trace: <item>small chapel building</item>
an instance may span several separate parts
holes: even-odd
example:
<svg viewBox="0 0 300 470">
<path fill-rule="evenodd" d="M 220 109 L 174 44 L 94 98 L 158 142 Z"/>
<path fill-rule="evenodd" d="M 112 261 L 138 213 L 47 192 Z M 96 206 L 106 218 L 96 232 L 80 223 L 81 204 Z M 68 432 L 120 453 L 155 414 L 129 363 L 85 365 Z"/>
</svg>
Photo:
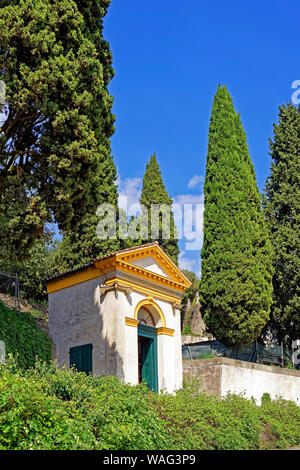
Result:
<svg viewBox="0 0 300 470">
<path fill-rule="evenodd" d="M 74 366 L 79 370 L 99 376 L 104 375 L 114 375 L 131 384 L 137 384 L 144 381 L 150 389 L 156 392 L 165 391 L 170 393 L 182 387 L 182 363 L 180 305 L 182 292 L 192 284 L 161 248 L 157 242 L 127 249 L 110 254 L 74 270 L 47 280 L 47 286 L 49 301 L 49 330 L 56 347 L 58 366 Z"/>
</svg>

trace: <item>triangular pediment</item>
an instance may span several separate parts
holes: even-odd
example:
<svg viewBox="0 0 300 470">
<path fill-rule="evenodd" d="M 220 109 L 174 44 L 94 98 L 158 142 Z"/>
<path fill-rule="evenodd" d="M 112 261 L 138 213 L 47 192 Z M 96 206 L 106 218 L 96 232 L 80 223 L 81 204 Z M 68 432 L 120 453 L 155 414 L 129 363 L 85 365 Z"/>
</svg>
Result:
<svg viewBox="0 0 300 470">
<path fill-rule="evenodd" d="M 177 266 L 167 255 L 158 244 L 155 242 L 150 244 L 140 246 L 119 252 L 117 255 L 117 259 L 126 263 L 126 264 L 136 266 L 145 270 L 166 278 L 180 284 L 186 288 L 190 287 L 191 283 Z"/>
<path fill-rule="evenodd" d="M 147 244 L 115 252 L 104 256 L 88 264 L 52 278 L 48 280 L 47 285 L 48 294 L 50 293 L 102 276 L 107 273 L 111 273 L 114 271 L 120 271 L 141 280 L 157 284 L 163 287 L 175 290 L 181 292 L 190 287 L 192 284 L 178 267 L 167 255 L 158 244 L 157 242 Z M 124 284 L 124 277 L 122 281 Z"/>
<path fill-rule="evenodd" d="M 136 259 L 135 259 L 129 263 L 142 268 L 143 268 L 152 272 L 166 277 L 171 278 L 169 275 L 155 259 L 151 256 L 148 256 Z"/>
</svg>

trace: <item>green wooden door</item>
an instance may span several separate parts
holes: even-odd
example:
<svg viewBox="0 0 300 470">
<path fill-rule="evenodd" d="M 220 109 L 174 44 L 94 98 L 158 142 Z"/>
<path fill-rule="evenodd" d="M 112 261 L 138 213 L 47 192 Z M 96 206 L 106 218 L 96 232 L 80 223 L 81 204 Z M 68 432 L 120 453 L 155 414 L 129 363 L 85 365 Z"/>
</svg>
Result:
<svg viewBox="0 0 300 470">
<path fill-rule="evenodd" d="M 138 329 L 138 333 L 141 338 L 140 358 L 139 358 L 141 365 L 141 380 L 145 382 L 150 390 L 157 392 L 158 390 L 158 379 L 157 356 L 157 333 L 155 328 L 143 325 L 140 325 Z"/>
</svg>

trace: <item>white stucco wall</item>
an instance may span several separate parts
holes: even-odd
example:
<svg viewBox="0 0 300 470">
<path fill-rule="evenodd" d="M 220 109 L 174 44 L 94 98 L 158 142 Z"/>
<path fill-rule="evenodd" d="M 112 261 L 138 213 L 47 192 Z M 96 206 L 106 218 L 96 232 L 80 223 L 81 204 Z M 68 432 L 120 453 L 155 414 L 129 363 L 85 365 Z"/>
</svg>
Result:
<svg viewBox="0 0 300 470">
<path fill-rule="evenodd" d="M 61 368 L 64 364 L 69 368 L 69 351 L 71 347 L 79 346 L 91 343 L 93 344 L 93 370 L 96 376 L 106 373 L 113 374 L 117 374 L 117 370 L 120 370 L 120 357 L 119 359 L 116 345 L 117 341 L 117 309 L 115 300 L 112 292 L 107 294 L 102 300 L 100 293 L 101 278 L 97 278 L 49 294 L 49 332 L 54 341 L 56 348 L 58 364 Z M 123 334 L 119 330 L 118 335 Z"/>
<path fill-rule="evenodd" d="M 290 400 L 300 405 L 300 372 L 298 376 L 279 372 L 276 373 L 276 368 L 262 365 L 262 369 L 255 367 L 242 367 L 222 364 L 221 385 L 221 395 L 225 396 L 228 392 L 233 393 L 244 393 L 247 398 L 253 397 L 259 405 L 261 402 L 261 398 L 264 393 L 268 393 L 273 400 L 281 397 L 286 400 Z"/>
</svg>

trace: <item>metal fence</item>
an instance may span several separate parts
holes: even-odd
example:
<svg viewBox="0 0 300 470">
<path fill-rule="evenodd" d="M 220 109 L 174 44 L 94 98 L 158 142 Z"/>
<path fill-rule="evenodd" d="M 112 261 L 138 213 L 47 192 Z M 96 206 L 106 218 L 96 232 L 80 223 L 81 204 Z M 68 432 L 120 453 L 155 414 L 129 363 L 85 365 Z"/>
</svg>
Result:
<svg viewBox="0 0 300 470">
<path fill-rule="evenodd" d="M 8 295 L 12 297 L 14 297 L 14 306 L 16 309 L 20 309 L 20 301 L 19 280 L 17 274 L 13 275 L 10 274 L 5 272 L 0 272 L 0 293 Z"/>
<path fill-rule="evenodd" d="M 188 344 L 182 346 L 182 355 L 184 360 L 189 360 L 209 358 L 220 357 L 226 357 L 243 361 L 273 365 L 277 365 L 283 367 L 292 362 L 293 349 L 282 346 L 275 346 L 267 347 L 257 341 L 255 341 L 246 346 L 242 345 L 237 345 L 230 347 L 228 347 L 216 340 L 211 340 L 198 343 Z"/>
</svg>

